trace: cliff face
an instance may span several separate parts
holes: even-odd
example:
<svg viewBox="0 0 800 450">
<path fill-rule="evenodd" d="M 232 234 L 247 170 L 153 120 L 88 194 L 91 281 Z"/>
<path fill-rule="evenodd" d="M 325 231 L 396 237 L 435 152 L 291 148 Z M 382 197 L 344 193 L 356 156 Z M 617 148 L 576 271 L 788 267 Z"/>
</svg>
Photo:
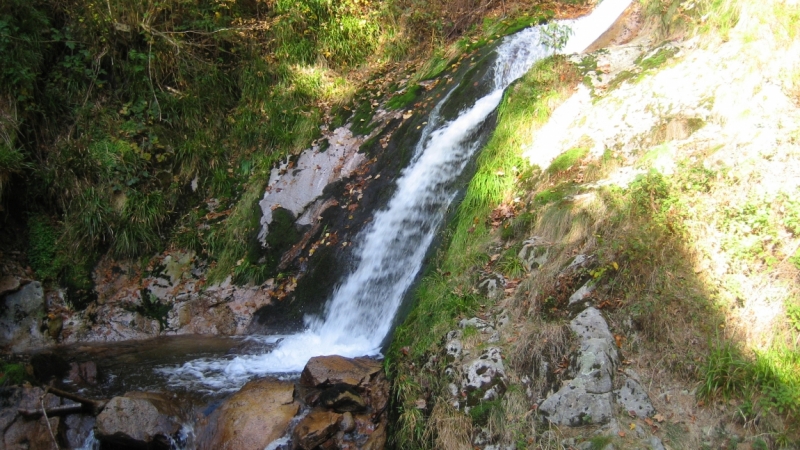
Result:
<svg viewBox="0 0 800 450">
<path fill-rule="evenodd" d="M 417 293 L 416 308 L 400 328 L 388 357 L 399 409 L 395 434 L 399 448 L 608 448 L 790 448 L 798 442 L 797 428 L 791 424 L 799 412 L 798 317 L 798 194 L 800 190 L 800 56 L 795 7 L 785 2 L 728 3 L 709 14 L 692 31 L 664 28 L 667 11 L 634 10 L 615 28 L 625 33 L 643 26 L 634 39 L 621 43 L 606 35 L 607 48 L 536 67 L 510 91 L 500 110 L 498 124 L 445 247 Z M 516 154 L 536 168 L 502 164 Z M 485 186 L 494 181 L 506 189 L 493 195 Z"/>
</svg>

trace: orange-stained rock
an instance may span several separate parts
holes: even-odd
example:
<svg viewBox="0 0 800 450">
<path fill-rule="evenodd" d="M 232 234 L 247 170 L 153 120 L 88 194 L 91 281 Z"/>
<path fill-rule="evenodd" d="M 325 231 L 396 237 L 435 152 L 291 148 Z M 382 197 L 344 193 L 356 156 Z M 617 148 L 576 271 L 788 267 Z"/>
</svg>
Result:
<svg viewBox="0 0 800 450">
<path fill-rule="evenodd" d="M 215 411 L 209 421 L 209 426 L 201 432 L 198 441 L 198 448 L 212 450 L 262 450 L 271 442 L 281 437 L 286 433 L 289 423 L 299 410 L 299 404 L 293 399 L 294 389 L 293 383 L 270 379 L 262 379 L 249 382 Z"/>
<path fill-rule="evenodd" d="M 293 444 L 293 448 L 298 449 L 311 450 L 331 438 L 339 429 L 339 423 L 342 419 L 342 415 L 323 409 L 317 409 L 312 411 L 298 423 L 293 432 L 292 438 Z"/>
<path fill-rule="evenodd" d="M 323 356 L 311 358 L 304 369 L 301 376 L 301 383 L 307 386 L 316 387 L 327 386 L 342 383 L 354 386 L 360 386 L 369 381 L 370 377 L 381 370 L 381 363 L 369 358 L 347 358 L 336 355 L 331 356 Z"/>
</svg>

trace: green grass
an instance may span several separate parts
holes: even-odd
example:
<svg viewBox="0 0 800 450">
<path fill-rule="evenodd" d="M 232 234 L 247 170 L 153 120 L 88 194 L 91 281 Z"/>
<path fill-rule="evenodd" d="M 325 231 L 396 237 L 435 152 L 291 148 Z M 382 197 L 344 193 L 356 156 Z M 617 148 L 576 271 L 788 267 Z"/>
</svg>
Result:
<svg viewBox="0 0 800 450">
<path fill-rule="evenodd" d="M 701 371 L 701 382 L 697 392 L 699 397 L 705 399 L 717 399 L 743 398 L 760 407 L 790 417 L 798 417 L 800 413 L 800 354 L 795 346 L 789 346 L 782 344 L 776 344 L 766 351 L 758 352 L 752 357 L 744 356 L 734 343 L 724 340 L 713 345 Z"/>
<path fill-rule="evenodd" d="M 481 426 L 486 426 L 488 423 L 492 415 L 502 411 L 502 400 L 498 399 L 499 400 L 486 401 L 482 401 L 470 409 L 469 415 L 474 425 Z"/>
<path fill-rule="evenodd" d="M 24 365 L 21 363 L 9 363 L 0 361 L 0 387 L 2 387 L 21 384 L 26 378 L 26 373 Z"/>
<path fill-rule="evenodd" d="M 727 400 L 733 397 L 739 397 L 749 390 L 753 379 L 752 366 L 740 353 L 737 347 L 729 342 L 723 342 L 712 347 L 702 369 L 702 381 L 697 391 L 699 398 L 711 398 L 720 397 Z"/>
<path fill-rule="evenodd" d="M 574 148 L 569 150 L 568 150 L 555 158 L 547 169 L 547 173 L 552 174 L 556 174 L 570 169 L 580 160 L 584 158 L 588 153 L 588 148 Z"/>
</svg>

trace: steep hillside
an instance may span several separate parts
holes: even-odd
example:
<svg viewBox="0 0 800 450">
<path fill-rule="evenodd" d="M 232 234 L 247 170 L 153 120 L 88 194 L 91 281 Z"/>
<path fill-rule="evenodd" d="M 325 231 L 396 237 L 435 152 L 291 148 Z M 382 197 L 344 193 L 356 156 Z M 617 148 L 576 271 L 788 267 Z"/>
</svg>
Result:
<svg viewBox="0 0 800 450">
<path fill-rule="evenodd" d="M 631 30 L 639 13 L 645 22 L 636 39 L 582 56 L 558 57 L 542 62 L 510 89 L 500 108 L 497 130 L 479 158 L 479 167 L 433 266 L 417 291 L 415 307 L 398 331 L 387 360 L 396 399 L 395 445 L 404 448 L 797 448 L 800 429 L 800 333 L 798 195 L 800 191 L 800 16 L 793 2 L 647 2 L 617 28 Z"/>
</svg>

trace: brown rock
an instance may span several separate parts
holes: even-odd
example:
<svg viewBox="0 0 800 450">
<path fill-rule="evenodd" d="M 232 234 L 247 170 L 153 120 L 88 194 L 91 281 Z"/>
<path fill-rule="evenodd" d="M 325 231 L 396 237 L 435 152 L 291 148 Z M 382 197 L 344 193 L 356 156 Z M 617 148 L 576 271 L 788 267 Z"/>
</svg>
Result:
<svg viewBox="0 0 800 450">
<path fill-rule="evenodd" d="M 0 297 L 8 293 L 15 292 L 20 288 L 21 284 L 20 279 L 14 276 L 7 275 L 0 278 Z"/>
<path fill-rule="evenodd" d="M 299 410 L 299 405 L 293 398 L 294 384 L 273 379 L 262 379 L 249 382 L 215 411 L 214 415 L 209 420 L 209 427 L 199 434 L 198 449 L 219 450 L 262 450 L 271 442 L 284 435 L 291 420 Z"/>
<path fill-rule="evenodd" d="M 317 409 L 312 411 L 298 423 L 293 432 L 292 438 L 293 442 L 293 448 L 298 449 L 311 450 L 329 440 L 339 430 L 339 423 L 342 417 L 341 415 L 330 411 Z"/>
<path fill-rule="evenodd" d="M 347 358 L 336 355 L 331 356 L 323 356 L 311 358 L 301 374 L 301 383 L 306 386 L 317 387 L 332 385 L 342 383 L 354 386 L 359 386 L 369 381 L 370 377 L 381 370 L 381 363 L 370 358 Z"/>
</svg>

